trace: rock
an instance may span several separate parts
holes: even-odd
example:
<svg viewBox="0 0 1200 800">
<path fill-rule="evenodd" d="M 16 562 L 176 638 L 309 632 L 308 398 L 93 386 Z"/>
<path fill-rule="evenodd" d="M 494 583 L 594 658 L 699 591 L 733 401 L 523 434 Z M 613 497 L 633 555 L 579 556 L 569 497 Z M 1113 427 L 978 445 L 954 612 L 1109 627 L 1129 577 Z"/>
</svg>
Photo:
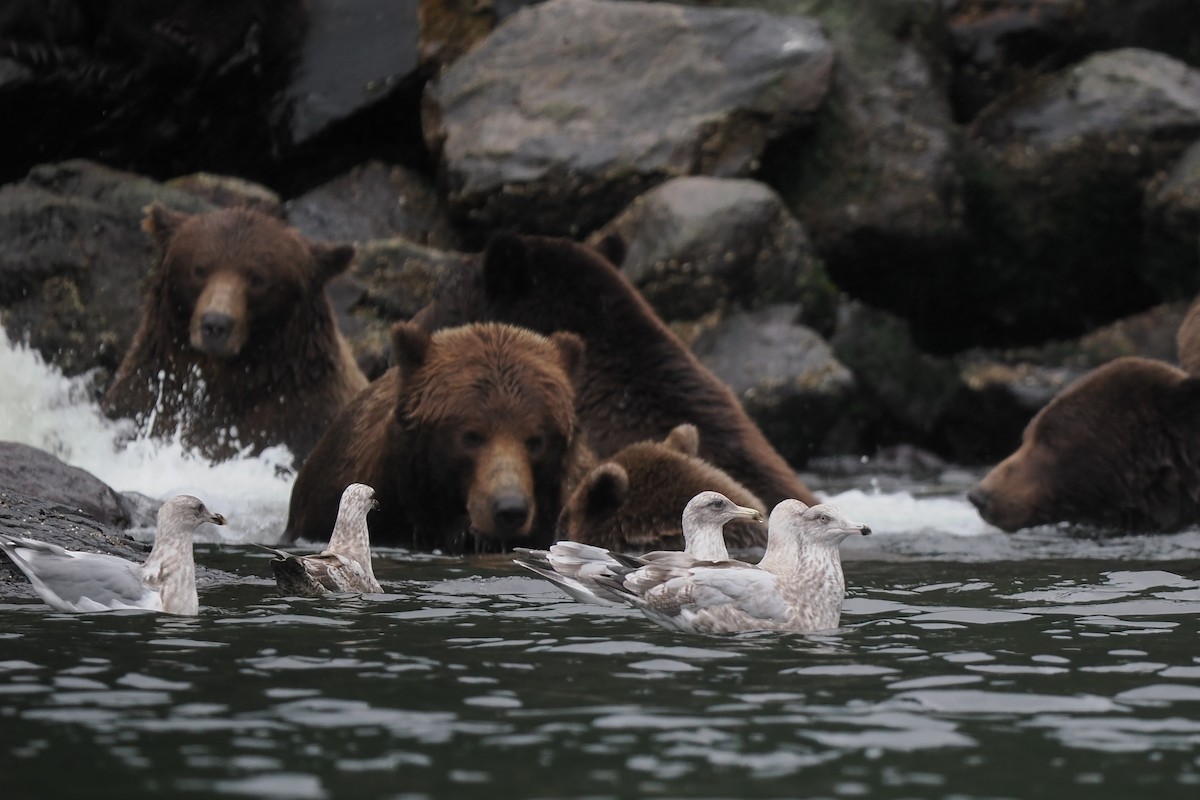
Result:
<svg viewBox="0 0 1200 800">
<path fill-rule="evenodd" d="M 426 248 L 398 237 L 366 241 L 359 248 L 351 270 L 351 277 L 359 292 L 349 304 L 340 296 L 336 287 L 331 287 L 335 308 L 339 313 L 339 323 L 365 373 L 372 380 L 388 367 L 390 347 L 389 326 L 396 321 L 409 319 L 432 299 L 439 285 L 476 270 L 472 269 L 474 261 L 470 254 Z"/>
<path fill-rule="evenodd" d="M 940 304 L 975 341 L 1021 344 L 1076 336 L 1097 325 L 1132 314 L 1170 297 L 1161 297 L 1138 270 L 1141 254 L 1141 211 L 1146 180 L 1173 162 L 1200 134 L 1200 73 L 1173 59 L 1147 51 L 1127 49 L 1095 55 L 980 116 L 973 128 L 973 156 L 968 171 L 969 212 L 975 237 L 970 263 L 939 275 Z"/>
<path fill-rule="evenodd" d="M 402 237 L 416 244 L 444 248 L 457 247 L 458 240 L 441 206 L 434 186 L 420 174 L 402 166 L 390 166 L 372 160 L 288 202 L 286 208 L 288 222 L 310 238 L 362 243 L 369 240 Z"/>
<path fill-rule="evenodd" d="M 964 223 L 961 178 L 957 168 L 959 134 L 952 119 L 944 81 L 947 46 L 939 3 L 934 0 L 846 0 L 834 4 L 817 0 L 793 0 L 784 6 L 794 13 L 812 13 L 823 22 L 838 50 L 838 64 L 828 101 L 817 115 L 813 129 L 773 143 L 763 160 L 762 175 L 780 192 L 815 244 L 835 284 L 854 297 L 939 329 L 934 341 L 944 341 L 940 308 L 931 307 L 930 294 L 936 296 L 938 279 L 928 276 L 941 265 L 950 270 L 958 265 L 968 238 Z"/>
<path fill-rule="evenodd" d="M 826 96 L 833 64 L 833 49 L 814 20 L 746 10 L 690 8 L 667 4 L 597 0 L 552 0 L 517 12 L 426 87 L 424 120 L 426 141 L 439 158 L 450 211 L 455 218 L 482 228 L 512 227 L 524 232 L 584 236 L 605 222 L 648 187 L 667 178 L 693 174 L 738 177 L 753 171 L 767 141 L 801 127 Z"/>
<path fill-rule="evenodd" d="M 86 471 L 69 465 L 49 453 L 27 445 L 9 442 L 0 442 L 0 490 L 6 490 L 37 497 L 48 502 L 57 503 L 77 513 L 86 514 L 106 526 L 121 529 L 131 527 L 131 504 L 117 492 Z"/>
<path fill-rule="evenodd" d="M 1176 298 L 1192 296 L 1200 292 L 1200 142 L 1192 145 L 1174 165 L 1156 175 L 1147 186 L 1143 208 L 1145 258 L 1143 272 L 1145 279 L 1160 296 Z"/>
<path fill-rule="evenodd" d="M 641 195 L 615 219 L 589 237 L 594 243 L 614 234 L 625 244 L 625 257 L 620 267 L 665 320 L 695 320 L 715 311 L 722 314 L 731 308 L 752 310 L 776 303 L 799 303 L 804 324 L 831 330 L 835 292 L 803 229 L 774 192 L 764 184 L 746 179 L 723 179 L 697 176 L 671 179 Z"/>
<path fill-rule="evenodd" d="M 837 450 L 845 443 L 830 439 L 840 432 L 831 430 L 843 415 L 844 405 L 856 394 L 855 378 L 836 358 L 828 345 L 815 331 L 794 322 L 802 309 L 793 304 L 779 304 L 756 311 L 734 314 L 698 337 L 692 349 L 705 365 L 730 386 L 770 442 L 793 467 L 800 467 L 812 454 Z"/>
<path fill-rule="evenodd" d="M 1138 47 L 1157 51 L 1200 66 L 1200 7 L 1191 0 L 1143 0 L 1133 3 L 1122 0 L 953 0 L 946 4 L 956 63 L 951 91 L 957 118 L 968 121 L 990 103 L 1038 75 L 1057 71 L 1091 53 L 1125 47 Z"/>
</svg>

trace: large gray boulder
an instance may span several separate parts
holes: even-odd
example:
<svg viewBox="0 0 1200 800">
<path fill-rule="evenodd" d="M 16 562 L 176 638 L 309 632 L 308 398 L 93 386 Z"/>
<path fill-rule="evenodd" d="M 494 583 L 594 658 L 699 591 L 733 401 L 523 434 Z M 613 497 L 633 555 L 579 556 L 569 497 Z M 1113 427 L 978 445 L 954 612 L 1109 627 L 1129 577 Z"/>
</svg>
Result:
<svg viewBox="0 0 1200 800">
<path fill-rule="evenodd" d="M 959 134 L 952 117 L 945 84 L 947 45 L 939 0 L 787 0 L 780 5 L 792 13 L 811 13 L 822 21 L 837 49 L 838 61 L 829 98 L 817 116 L 811 132 L 779 140 L 768 150 L 760 176 L 779 191 L 813 240 L 833 280 L 848 294 L 939 327 L 941 310 L 930 307 L 926 290 L 927 275 L 941 266 L 957 264 L 966 239 L 959 162 Z"/>
<path fill-rule="evenodd" d="M 844 415 L 844 408 L 856 392 L 854 376 L 838 361 L 828 344 L 813 330 L 796 322 L 801 309 L 795 304 L 778 304 L 755 311 L 735 313 L 700 335 L 692 346 L 694 354 L 732 389 L 773 446 L 794 467 L 800 467 L 815 453 L 840 452 L 846 442 L 836 441 L 836 424 Z"/>
<path fill-rule="evenodd" d="M 51 454 L 27 445 L 11 442 L 0 442 L 0 488 L 40 498 L 45 501 L 59 504 L 77 513 L 85 514 L 110 527 L 123 529 L 131 526 L 136 516 L 134 506 L 120 494 L 87 471 L 67 464 Z"/>
<path fill-rule="evenodd" d="M 825 99 L 833 67 L 834 52 L 816 20 L 751 10 L 703 9 L 664 4 L 605 0 L 552 0 L 517 12 L 427 87 L 424 120 L 427 142 L 440 159 L 449 208 L 456 217 L 485 228 L 512 227 L 525 232 L 583 236 L 603 224 L 646 188 L 667 178 L 684 175 L 744 176 L 754 169 L 768 141 L 802 126 Z"/>
<path fill-rule="evenodd" d="M 671 179 L 640 196 L 616 218 L 592 235 L 593 242 L 616 235 L 624 245 L 625 254 L 621 269 L 666 321 L 694 320 L 712 313 L 740 309 L 751 310 L 778 303 L 800 303 L 802 321 L 811 326 L 830 329 L 837 294 L 803 229 L 773 190 L 758 181 L 697 176 Z"/>
<path fill-rule="evenodd" d="M 1192 296 L 1200 292 L 1200 141 L 1191 146 L 1175 164 L 1155 176 L 1147 187 L 1143 208 L 1145 260 L 1143 273 L 1147 282 L 1165 297 L 1179 298 Z"/>
<path fill-rule="evenodd" d="M 1127 49 L 1094 55 L 982 114 L 973 126 L 973 156 L 969 174 L 970 213 L 975 235 L 974 247 L 956 275 L 946 275 L 941 292 L 958 293 L 953 302 L 972 311 L 975 326 L 1016 342 L 1033 343 L 1053 337 L 1077 336 L 1096 325 L 1134 313 L 1164 299 L 1183 299 L 1161 296 L 1139 271 L 1142 253 L 1142 207 L 1146 182 L 1158 171 L 1169 167 L 1200 134 L 1200 72 L 1177 60 L 1145 50 Z"/>
</svg>

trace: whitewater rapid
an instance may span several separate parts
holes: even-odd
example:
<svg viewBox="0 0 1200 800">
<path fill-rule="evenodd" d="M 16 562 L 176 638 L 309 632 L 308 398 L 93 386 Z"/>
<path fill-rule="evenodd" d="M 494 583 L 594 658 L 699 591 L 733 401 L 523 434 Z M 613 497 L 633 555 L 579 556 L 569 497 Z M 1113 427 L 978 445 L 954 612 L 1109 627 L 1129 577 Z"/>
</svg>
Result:
<svg viewBox="0 0 1200 800">
<path fill-rule="evenodd" d="M 293 476 L 291 454 L 283 447 L 271 448 L 256 456 L 248 455 L 214 464 L 186 449 L 178 442 L 133 437 L 131 422 L 106 419 L 97 405 L 93 383 L 87 376 L 68 378 L 23 343 L 13 342 L 0 327 L 0 440 L 19 442 L 48 451 L 69 464 L 84 469 L 117 490 L 137 492 L 161 500 L 183 493 L 193 494 L 227 517 L 229 524 L 224 530 L 207 526 L 210 541 L 274 543 L 283 531 Z M 822 497 L 841 506 L 852 518 L 868 522 L 877 535 L 934 532 L 958 537 L 994 533 L 961 497 L 920 497 L 909 492 L 854 489 Z"/>
</svg>

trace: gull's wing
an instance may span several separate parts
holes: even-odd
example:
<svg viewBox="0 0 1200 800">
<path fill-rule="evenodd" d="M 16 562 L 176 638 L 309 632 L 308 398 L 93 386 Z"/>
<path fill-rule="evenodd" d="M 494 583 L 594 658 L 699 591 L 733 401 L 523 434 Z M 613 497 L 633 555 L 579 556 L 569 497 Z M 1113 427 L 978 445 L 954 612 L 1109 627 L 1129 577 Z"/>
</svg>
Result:
<svg viewBox="0 0 1200 800">
<path fill-rule="evenodd" d="M 662 568 L 652 565 L 625 576 L 625 585 L 636 597 L 635 603 L 653 620 L 674 629 L 720 632 L 773 629 L 787 625 L 789 618 L 789 606 L 778 585 L 778 579 L 771 573 L 735 562 L 710 562 L 705 565 L 688 568 Z"/>
<path fill-rule="evenodd" d="M 59 546 L 24 538 L 0 540 L 0 547 L 26 575 L 36 591 L 46 603 L 61 611 L 96 611 L 131 608 L 162 611 L 162 602 L 157 592 L 143 580 L 142 565 L 111 555 L 69 551 Z"/>
</svg>

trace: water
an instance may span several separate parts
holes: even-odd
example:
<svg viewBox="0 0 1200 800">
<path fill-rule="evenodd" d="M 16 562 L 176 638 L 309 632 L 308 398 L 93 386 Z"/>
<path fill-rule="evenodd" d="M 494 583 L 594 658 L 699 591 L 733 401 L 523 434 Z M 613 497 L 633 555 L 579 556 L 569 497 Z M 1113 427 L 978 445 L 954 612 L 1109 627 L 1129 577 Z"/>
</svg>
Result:
<svg viewBox="0 0 1200 800">
<path fill-rule="evenodd" d="M 196 547 L 198 561 L 240 576 L 238 581 L 201 586 L 202 615 L 182 618 L 133 613 L 60 615 L 35 602 L 0 602 L 0 785 L 5 799 L 64 797 L 460 798 L 790 797 L 963 798 L 1198 796 L 1200 778 L 1200 534 L 1097 538 L 1048 527 L 1008 537 L 982 524 L 961 495 L 972 476 L 959 470 L 922 482 L 876 476 L 827 487 L 835 500 L 877 532 L 847 548 L 848 597 L 841 629 L 816 635 L 685 636 L 658 629 L 630 610 L 577 605 L 498 557 L 462 559 L 381 551 L 375 566 L 387 594 L 324 600 L 280 599 L 267 578 L 267 555 L 246 543 L 271 539 L 282 525 L 289 486 L 276 470 L 287 454 L 211 467 L 175 448 L 141 443 L 114 449 L 127 432 L 100 419 L 79 385 L 63 380 L 20 348 L 0 347 L 4 436 L 46 447 L 119 487 L 161 496 L 192 490 L 241 525 Z"/>
</svg>

